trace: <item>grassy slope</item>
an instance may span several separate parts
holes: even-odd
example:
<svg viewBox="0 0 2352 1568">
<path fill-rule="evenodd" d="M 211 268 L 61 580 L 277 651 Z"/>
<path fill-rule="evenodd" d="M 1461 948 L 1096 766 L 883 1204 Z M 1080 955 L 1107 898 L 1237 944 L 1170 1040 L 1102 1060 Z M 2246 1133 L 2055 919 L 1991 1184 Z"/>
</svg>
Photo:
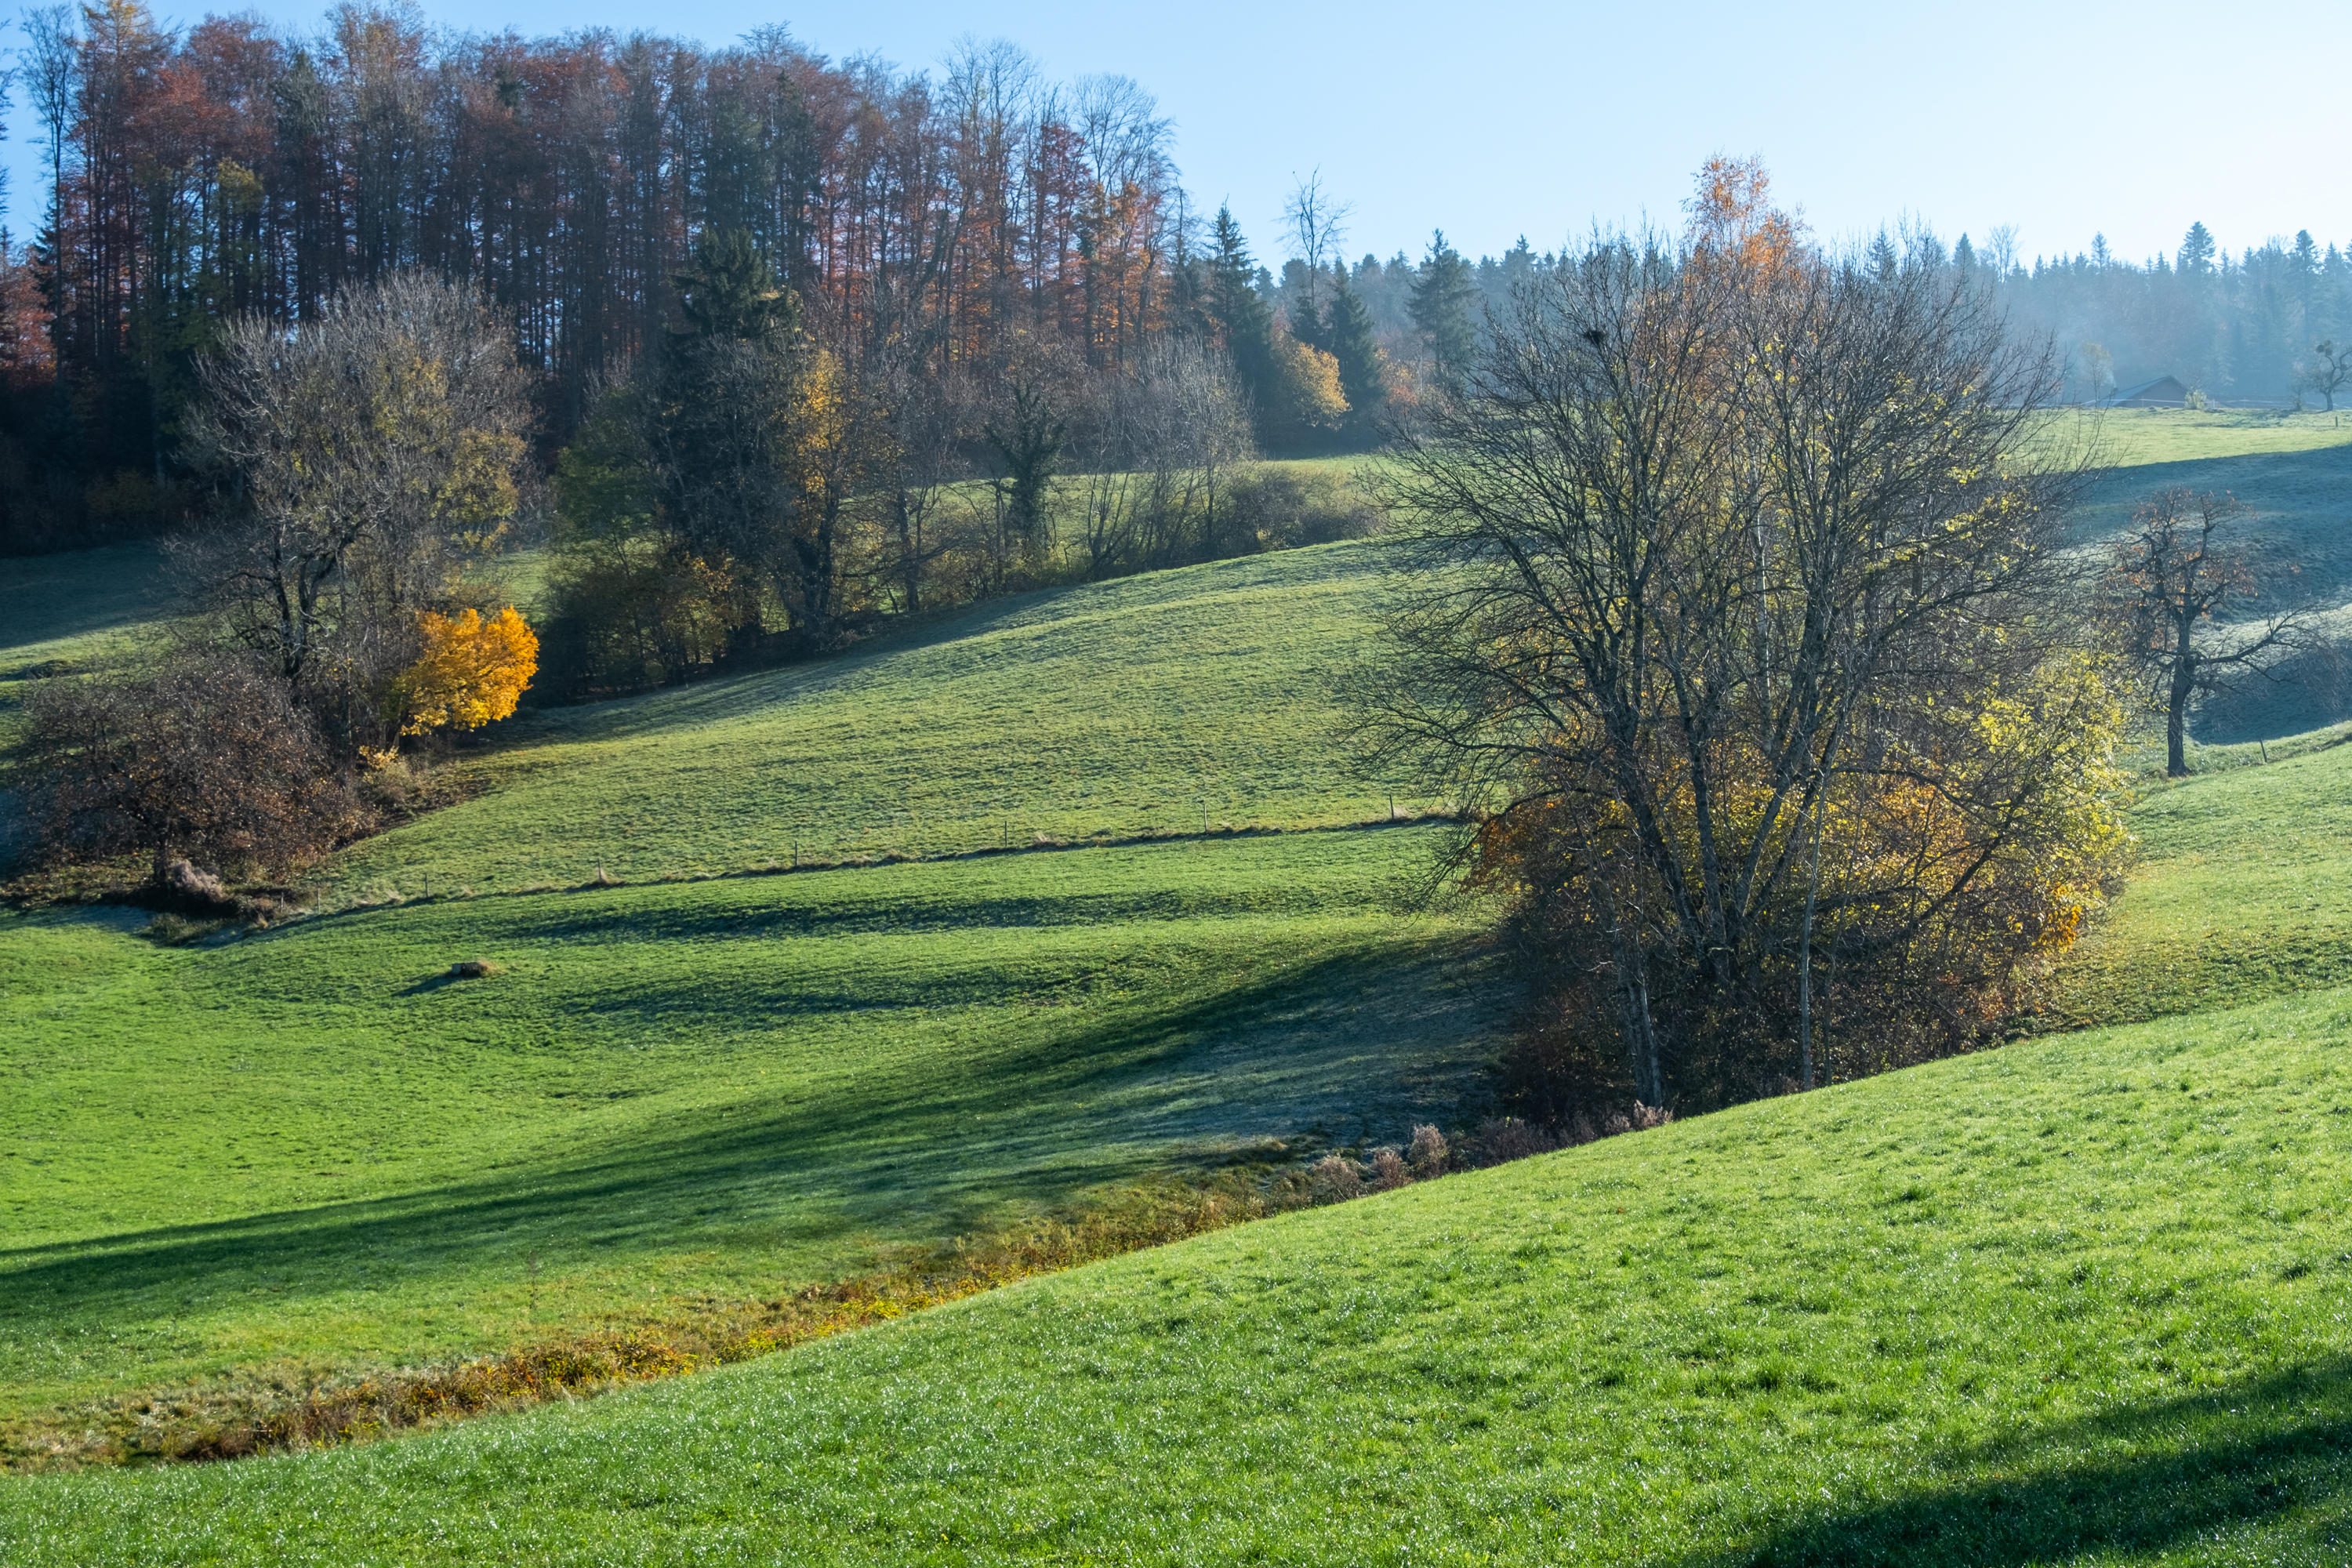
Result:
<svg viewBox="0 0 2352 1568">
<path fill-rule="evenodd" d="M 1188 826 L 1111 810 L 1183 784 L 1234 799 L 1288 790 L 1274 817 L 1328 823 L 1369 811 L 1328 756 L 1318 667 L 1359 638 L 1375 557 L 1336 548 L 1086 589 L 991 609 L 857 658 L 568 713 L 502 770 L 506 789 L 362 847 L 339 879 L 436 886 L 443 899 L 347 911 L 219 948 L 155 951 L 106 918 L 0 916 L 0 1416 L 239 1367 L 435 1358 L 674 1310 L 681 1296 L 752 1296 L 864 1268 L 877 1244 L 932 1239 L 1145 1172 L 1198 1168 L 1261 1144 L 1402 1139 L 1413 1119 L 1449 1116 L 1493 1032 L 1496 1002 L 1454 974 L 1464 928 L 1392 912 L 1389 885 L 1426 864 L 1430 827 L 1247 837 L 621 889 L 451 898 L 459 871 L 488 886 L 607 865 L 622 875 L 718 860 L 811 796 L 839 811 L 900 795 L 1056 803 L 1048 827 Z M 923 847 L 1034 837 L 997 814 L 925 819 Z M 472 955 L 509 965 L 495 982 L 447 985 L 433 977 Z"/>
<path fill-rule="evenodd" d="M 44 557 L 0 559 L 0 752 L 5 752 L 37 667 L 63 665 L 78 670 L 101 668 L 127 656 L 142 633 L 170 609 L 171 595 L 153 546 L 126 545 Z"/>
<path fill-rule="evenodd" d="M 2337 993 L 2196 1018 L 2032 1043 L 1138 1254 L 769 1360 L 643 1392 L 361 1449 L 224 1467 L 13 1483 L 0 1497 L 0 1554 L 18 1563 L 2333 1563 L 2351 1550 L 2352 1278 L 2342 1251 L 2352 1092 L 2352 995 Z"/>
<path fill-rule="evenodd" d="M 1457 931 L 1398 922 L 1378 887 L 1419 857 L 1413 830 L 1048 854 L 992 861 L 423 904 L 353 913 L 226 950 L 157 953 L 87 921 L 0 924 L 0 1373 L 15 1410 L 256 1360 L 428 1354 L 486 1347 L 680 1293 L 769 1289 L 776 1274 L 833 1272 L 865 1248 L 1263 1138 L 1391 1136 L 1453 1095 L 1491 1016 L 1433 982 Z M 344 880 L 577 876 L 603 859 L 634 874 L 766 858 L 814 800 L 849 824 L 882 822 L 910 787 L 934 793 L 895 833 L 840 836 L 817 848 L 1007 842 L 1045 830 L 1198 826 L 1106 812 L 1155 800 L 1173 817 L 1187 783 L 1224 768 L 1237 820 L 1342 821 L 1379 804 L 1322 763 L 1319 670 L 1343 660 L 1373 580 L 1367 552 L 1342 547 L 1003 605 L 855 660 L 562 715 L 522 759 L 491 759 L 499 793 L 362 849 Z M 2254 787 L 2263 769 L 2152 801 L 2150 885 L 2277 841 L 2279 823 L 2216 806 L 2201 840 L 2196 791 Z M 1367 1412 L 1335 1406 L 1282 1441 L 1336 1442 L 1353 1458 L 1321 1472 L 1326 1501 L 1419 1463 L 1419 1446 L 1353 1436 Z M 149 1506 L 105 1490 L 24 1489 L 22 1519 Z M 408 1444 L 316 1467 L 262 1467 L 298 1489 L 404 1462 Z M 1265 1318 L 1238 1322 L 1202 1375 L 1247 1383 Z M 433 987 L 438 967 L 480 951 L 516 965 L 489 987 Z M 1473 1204 L 1522 1178 L 1502 1173 L 1374 1204 Z M 1052 1468 L 1068 1426 L 1042 1429 L 1031 1481 L 1044 1499 L 1087 1470 Z M 1452 1245 L 1441 1225 L 1401 1232 L 1382 1277 Z M 2103 960 L 2120 995 L 2144 984 L 2146 943 L 2120 942 Z M 787 1378 L 882 1353 L 860 1345 L 739 1375 Z M 929 1507 L 921 1478 L 890 1471 L 894 1529 Z M 1454 1318 L 1423 1326 L 1431 1357 L 1461 1359 L 1472 1329 Z M 702 1393 L 670 1389 L 602 1414 L 694 1408 Z M 1894 1095 L 1868 1121 L 1930 1114 L 1890 1084 L 1836 1092 Z M 2161 904 L 2127 903 L 2117 930 L 2162 933 Z M 2291 815 L 2325 801 L 2332 759 L 2319 759 Z M 2207 901 L 2263 889 L 2217 873 L 2198 886 Z M 961 1407 L 928 1373 L 906 1385 L 916 1401 Z M 1111 1316 L 1093 1343 L 1133 1346 L 1136 1324 Z M 1199 1254 L 1203 1289 L 1226 1273 L 1221 1238 Z M 1866 1205 L 1822 1222 L 1862 1236 L 1874 1220 Z M 242 1531 L 267 1509 L 236 1501 L 222 1528 Z M 874 1513 L 882 1494 L 835 1491 L 841 1508 Z M 1569 1240 L 1608 1252 L 1611 1217 Z M 1564 1158 L 1626 1159 L 1646 1138 Z M 633 859 L 590 841 L 618 823 Z M 1364 1234 L 1345 1210 L 1302 1223 Z M 975 795 L 994 803 L 994 816 L 944 808 Z M 1816 1116 L 1813 1101 L 1736 1114 Z M 1835 1185 L 1826 1144 L 1809 1184 Z M 2070 1083 L 2017 1090 L 2056 1105 Z M 2163 1026 L 2116 1045 L 2129 1061 Z M 2228 993 L 2176 987 L 2181 1006 Z M 844 1423 L 898 1419 L 839 1405 Z"/>
<path fill-rule="evenodd" d="M 2075 1020 L 2118 1021 L 2190 1012 L 2352 981 L 2352 912 L 2344 897 L 2352 878 L 2352 758 L 2339 731 L 2315 737 L 2326 746 L 2262 766 L 2237 766 L 2178 785 L 2157 785 L 2133 808 L 2132 825 L 2140 840 L 2140 861 L 2111 919 L 2091 935 L 2062 973 L 2061 1013 Z"/>
<path fill-rule="evenodd" d="M 428 878 L 481 888 L 586 879 L 600 867 L 628 879 L 804 857 L 1027 845 L 1036 838 L 1201 830 L 1202 821 L 1297 826 L 1356 821 L 1387 809 L 1381 790 L 1350 776 L 1333 748 L 1328 677 L 1360 655 L 1383 566 L 1377 546 L 1337 544 L 1003 601 L 837 661 L 526 718 L 478 770 L 495 793 L 362 845 L 334 870 L 347 889 L 374 882 L 417 891 Z"/>
<path fill-rule="evenodd" d="M 2242 411 L 2204 413 L 2137 410 L 2110 412 L 2099 421 L 2099 450 L 2117 468 L 2080 513 L 2080 527 L 2092 535 L 2124 526 L 2134 505 L 2158 489 L 2176 486 L 2231 492 L 2255 510 L 2255 528 L 2294 569 L 2294 590 L 2328 611 L 2329 629 L 2340 636 L 2352 631 L 2352 413 L 2276 416 Z M 2352 716 L 2352 685 L 2338 668 L 2319 660 L 2284 684 L 2252 683 L 2243 692 L 2208 702 L 2191 728 L 2195 740 L 2217 745 L 2294 734 Z"/>
</svg>

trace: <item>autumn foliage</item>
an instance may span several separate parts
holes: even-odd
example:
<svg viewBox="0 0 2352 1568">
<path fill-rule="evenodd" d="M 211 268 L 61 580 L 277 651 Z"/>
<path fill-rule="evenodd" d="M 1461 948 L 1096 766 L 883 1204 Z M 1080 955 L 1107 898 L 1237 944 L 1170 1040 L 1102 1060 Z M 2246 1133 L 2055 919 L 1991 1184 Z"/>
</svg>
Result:
<svg viewBox="0 0 2352 1568">
<path fill-rule="evenodd" d="M 401 733 L 411 736 L 443 728 L 471 730 L 509 716 L 536 671 L 540 643 L 518 610 L 510 606 L 488 618 L 470 607 L 453 616 L 427 611 L 418 618 L 425 652 L 400 679 L 400 699 L 405 717 Z"/>
</svg>

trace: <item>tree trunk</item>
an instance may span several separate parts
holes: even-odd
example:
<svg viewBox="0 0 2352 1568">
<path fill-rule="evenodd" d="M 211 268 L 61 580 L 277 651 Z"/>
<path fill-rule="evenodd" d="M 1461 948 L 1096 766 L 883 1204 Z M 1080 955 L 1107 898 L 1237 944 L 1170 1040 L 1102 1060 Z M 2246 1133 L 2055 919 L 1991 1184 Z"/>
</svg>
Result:
<svg viewBox="0 0 2352 1568">
<path fill-rule="evenodd" d="M 2189 772 L 2185 758 L 2185 712 L 2195 689 L 2195 654 L 2188 647 L 2189 635 L 2185 626 L 2180 637 L 2181 646 L 2175 654 L 2167 706 L 2168 775 L 2173 777 L 2186 777 Z"/>
</svg>

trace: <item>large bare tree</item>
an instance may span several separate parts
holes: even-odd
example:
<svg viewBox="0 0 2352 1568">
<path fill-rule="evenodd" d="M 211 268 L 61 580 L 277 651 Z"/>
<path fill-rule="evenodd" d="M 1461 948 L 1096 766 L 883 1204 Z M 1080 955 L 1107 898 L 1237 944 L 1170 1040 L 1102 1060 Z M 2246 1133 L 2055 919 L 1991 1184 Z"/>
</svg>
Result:
<svg viewBox="0 0 2352 1568">
<path fill-rule="evenodd" d="M 1470 395 L 1403 446 L 1385 499 L 1410 525 L 1390 674 L 1368 689 L 1364 735 L 1378 763 L 1429 768 L 1474 808 L 1462 868 L 1509 898 L 1538 987 L 1534 1032 L 1558 1039 L 1585 1092 L 1711 1104 L 1814 1075 L 1814 1028 L 1829 1014 L 1848 1020 L 1843 1075 L 1975 1039 L 1997 993 L 2030 950 L 2070 935 L 2116 837 L 2099 794 L 2115 705 L 2066 647 L 2061 518 L 2082 468 L 2051 461 L 2042 415 L 2059 382 L 2048 345 L 2013 342 L 1980 290 L 1933 264 L 1885 268 L 1823 253 L 1765 203 L 1760 169 L 1712 164 L 1682 244 L 1650 236 L 1607 239 L 1526 285 L 1495 323 Z M 1832 998 L 1815 994 L 1816 958 L 1836 973 Z"/>
<path fill-rule="evenodd" d="M 374 702 L 385 681 L 415 656 L 417 615 L 447 595 L 467 555 L 488 549 L 516 513 L 531 406 L 505 326 L 469 292 L 418 275 L 404 275 L 336 297 L 316 319 L 289 330 L 258 316 L 240 319 L 201 374 L 206 397 L 191 422 L 191 438 L 236 478 L 235 505 L 225 523 L 176 544 L 177 566 L 213 625 L 312 694 L 345 744 L 383 743 L 385 718 Z"/>
</svg>

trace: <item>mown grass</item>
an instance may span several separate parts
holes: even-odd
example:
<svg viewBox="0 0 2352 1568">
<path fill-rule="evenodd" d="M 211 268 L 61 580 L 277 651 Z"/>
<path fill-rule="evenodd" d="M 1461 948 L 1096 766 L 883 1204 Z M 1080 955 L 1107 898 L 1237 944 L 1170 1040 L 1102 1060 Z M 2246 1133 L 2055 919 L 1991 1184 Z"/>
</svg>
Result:
<svg viewBox="0 0 2352 1568">
<path fill-rule="evenodd" d="M 2352 995 L 2332 994 L 2017 1047 L 1226 1232 L 1029 1283 L 875 1330 L 667 1385 L 389 1444 L 237 1466 L 17 1481 L 0 1493 L 0 1553 L 19 1563 L 2332 1563 L 2352 1549 L 2352 1327 L 2343 1229 L 2352 1090 Z"/>
<path fill-rule="evenodd" d="M 1387 889 L 1425 863 L 1432 826 L 1212 839 L 711 881 L 647 881 L 803 856 L 943 851 L 1244 823 L 1327 828 L 1384 813 L 1386 791 L 1336 760 L 1326 677 L 1360 652 L 1384 568 L 1378 546 L 1348 544 L 984 605 L 835 661 L 542 717 L 475 762 L 482 796 L 361 847 L 328 871 L 336 897 L 435 891 L 206 948 L 159 949 L 109 913 L 0 916 L 0 1427 L 53 1435 L 100 1402 L 196 1383 L 247 1390 L 613 1331 L 756 1298 L 1123 1183 L 1367 1140 L 1459 1113 L 1510 1000 L 1507 981 L 1467 965 L 1474 923 L 1399 915 Z M 468 1510 L 405 1467 L 444 1462 L 518 1531 L 512 1560 L 688 1561 L 750 1551 L 796 1560 L 964 1560 L 1030 1545 L 1072 1556 L 1402 1560 L 1382 1541 L 1667 1560 L 1746 1540 L 1801 1557 L 1834 1531 L 1940 1531 L 1944 1500 L 2008 1473 L 2043 1521 L 1986 1561 L 2049 1557 L 2066 1455 L 2116 1467 L 2117 1496 L 2154 1496 L 2206 1463 L 2227 1499 L 2252 1487 L 2213 1446 L 2259 1436 L 2294 1474 L 2293 1402 L 2335 1400 L 2328 1364 L 2221 1355 L 2220 1393 L 2125 1376 L 2126 1437 L 2093 1426 L 2086 1382 L 2044 1410 L 2019 1373 L 2079 1342 L 2056 1327 L 2011 1358 L 1974 1324 L 2068 1302 L 2109 1338 L 2140 1332 L 2148 1313 L 2039 1271 L 2014 1301 L 1966 1269 L 2034 1256 L 1990 1194 L 2042 1146 L 1995 1124 L 2022 1106 L 2063 1130 L 2093 1077 L 2198 1033 L 2168 1023 L 1837 1090 L 1408 1194 L 1164 1254 L 1184 1289 L 1233 1306 L 1136 1318 L 1160 1288 L 1145 1258 L 613 1406 L 651 1436 L 567 1415 L 226 1477 L 0 1489 L 0 1559 L 280 1561 L 492 1554 Z M 2140 809 L 2144 879 L 2070 977 L 2073 1017 L 2160 1015 L 2331 982 L 2332 795 L 2343 752 L 2153 795 Z M 2187 1268 L 2162 1226 L 2127 1211 L 2129 1158 L 2085 1142 L 2065 1168 L 2107 1185 L 2011 1184 L 2097 1268 Z M 1967 1185 L 1969 1203 L 1887 1200 L 1945 1228 L 1883 1231 L 1864 1132 L 1919 1130 L 1923 1194 Z M 1816 1129 L 1790 1181 L 1821 1194 L 1780 1211 L 1741 1197 L 1799 1126 Z M 1820 1326 L 1818 1352 L 1762 1328 L 1717 1358 L 1692 1351 L 1749 1309 Z M 1640 1203 L 1515 1197 L 1543 1171 L 1601 1172 Z M 2260 1296 L 2247 1273 L 2166 1320 L 2213 1337 Z M 1818 1279 L 1840 1280 L 1859 1336 L 1791 1304 Z M 2263 938 L 2273 905 L 2307 914 L 2304 960 Z M 2180 1203 L 2225 1204 L 2241 1170 L 2209 1162 Z M 1737 1267 L 1656 1242 L 1700 1223 Z M 1980 1360 L 1983 1416 L 1937 1377 Z M 2193 905 L 2213 942 L 2180 945 L 2166 899 Z M 606 869 L 640 886 L 523 894 Z M 439 978 L 475 956 L 506 967 L 480 983 Z M 2002 1110 L 1944 1115 L 1987 1083 Z M 1356 1520 L 1328 1542 L 1302 1520 Z M 1883 1310 L 1854 1280 L 1892 1279 Z M 1544 1537 L 1544 1505 L 1579 1533 Z"/>
<path fill-rule="evenodd" d="M 2110 1022 L 2192 1012 L 2352 982 L 2352 910 L 2344 895 L 2352 879 L 2352 754 L 2334 731 L 2324 732 L 2278 748 L 2279 759 L 2266 766 L 2232 755 L 2239 763 L 2180 784 L 2150 785 L 2130 813 L 2140 847 L 2130 882 L 2107 920 L 2090 933 L 2060 971 L 2058 1012 L 2061 1020 Z"/>
</svg>

